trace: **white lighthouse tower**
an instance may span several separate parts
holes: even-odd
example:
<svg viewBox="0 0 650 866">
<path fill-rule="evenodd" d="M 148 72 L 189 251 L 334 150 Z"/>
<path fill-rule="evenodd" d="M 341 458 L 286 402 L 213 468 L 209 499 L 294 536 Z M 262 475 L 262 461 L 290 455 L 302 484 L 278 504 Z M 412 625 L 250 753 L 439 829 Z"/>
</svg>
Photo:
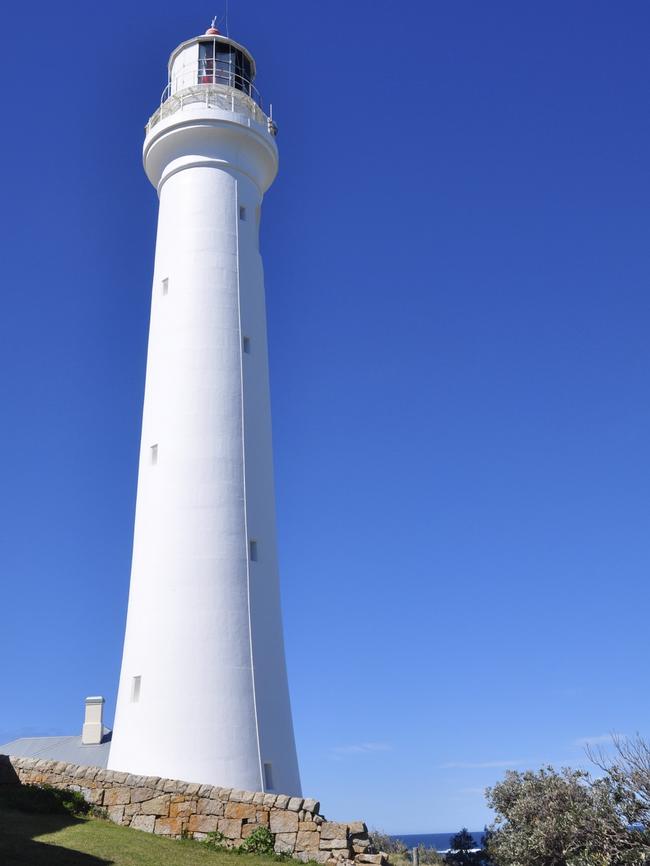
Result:
<svg viewBox="0 0 650 866">
<path fill-rule="evenodd" d="M 262 198 L 279 166 L 274 127 L 254 87 L 255 64 L 250 52 L 212 27 L 202 36 L 185 41 L 170 55 L 168 84 L 159 107 L 146 126 L 144 169 L 160 196 L 128 615 L 113 738 L 108 765 L 112 769 L 250 790 L 301 794 L 285 665 L 277 564 L 264 283 L 258 240 Z"/>
</svg>

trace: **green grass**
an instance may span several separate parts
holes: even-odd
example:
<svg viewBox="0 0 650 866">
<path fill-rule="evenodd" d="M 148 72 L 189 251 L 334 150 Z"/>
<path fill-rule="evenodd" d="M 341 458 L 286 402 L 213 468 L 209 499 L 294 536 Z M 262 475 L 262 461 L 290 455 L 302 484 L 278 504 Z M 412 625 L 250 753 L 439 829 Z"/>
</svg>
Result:
<svg viewBox="0 0 650 866">
<path fill-rule="evenodd" d="M 104 820 L 93 818 L 75 818 L 67 815 L 35 814 L 0 808 L 0 864 L 6 866 L 130 866 L 222 866 L 277 866 L 277 860 L 270 856 L 246 855 L 211 849 L 203 843 L 189 840 L 173 840 L 119 826 Z"/>
</svg>

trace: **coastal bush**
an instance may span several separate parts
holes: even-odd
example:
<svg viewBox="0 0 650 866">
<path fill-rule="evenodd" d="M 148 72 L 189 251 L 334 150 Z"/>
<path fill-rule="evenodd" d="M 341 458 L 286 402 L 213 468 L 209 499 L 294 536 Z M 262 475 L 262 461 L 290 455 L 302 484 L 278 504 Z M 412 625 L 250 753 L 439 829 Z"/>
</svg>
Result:
<svg viewBox="0 0 650 866">
<path fill-rule="evenodd" d="M 478 854 L 479 854 L 477 842 L 465 827 L 463 828 L 451 838 L 449 844 L 450 850 L 445 856 L 445 862 L 451 866 L 477 866 L 479 859 Z"/>
<path fill-rule="evenodd" d="M 394 838 L 382 831 L 375 829 L 369 829 L 369 838 L 372 846 L 378 851 L 382 851 L 387 854 L 396 854 L 398 855 L 407 854 L 408 850 L 407 846 L 399 839 Z"/>
<path fill-rule="evenodd" d="M 650 745 L 638 735 L 630 739 L 612 735 L 612 742 L 614 749 L 614 756 L 608 759 L 600 748 L 596 753 L 588 747 L 587 754 L 595 765 L 604 772 L 618 812 L 630 827 L 641 828 L 650 828 Z"/>
<path fill-rule="evenodd" d="M 386 854 L 396 854 L 400 855 L 408 853 L 408 849 L 401 839 L 394 839 L 382 830 L 368 830 L 368 837 L 373 848 L 377 851 L 382 851 Z"/>
<path fill-rule="evenodd" d="M 592 779 L 586 771 L 564 768 L 558 771 L 548 765 L 538 771 L 507 771 L 505 779 L 486 791 L 488 805 L 495 811 L 496 818 L 490 829 L 488 852 L 490 859 L 498 866 L 616 866 L 643 862 L 650 854 L 646 832 L 638 827 L 631 826 L 620 804 L 611 778 Z"/>
<path fill-rule="evenodd" d="M 372 829 L 369 833 L 370 842 L 374 849 L 386 853 L 389 857 L 390 863 L 396 866 L 405 866 L 412 863 L 412 852 L 402 840 L 394 838 L 380 830 Z M 445 861 L 443 856 L 433 847 L 426 847 L 420 843 L 417 847 L 419 866 L 442 866 Z"/>
<path fill-rule="evenodd" d="M 445 857 L 441 854 L 433 847 L 427 847 L 421 844 L 417 846 L 418 856 L 418 861 L 421 866 L 440 866 L 445 863 Z"/>
</svg>

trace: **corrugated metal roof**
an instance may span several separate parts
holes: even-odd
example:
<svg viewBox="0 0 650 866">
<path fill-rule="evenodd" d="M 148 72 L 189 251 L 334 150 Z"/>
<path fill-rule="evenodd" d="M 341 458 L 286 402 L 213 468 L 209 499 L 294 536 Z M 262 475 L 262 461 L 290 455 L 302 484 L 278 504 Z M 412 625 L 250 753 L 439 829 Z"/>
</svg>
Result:
<svg viewBox="0 0 650 866">
<path fill-rule="evenodd" d="M 71 736 L 20 738 L 0 746 L 0 754 L 18 757 L 27 757 L 57 760 L 84 766 L 106 768 L 107 764 L 112 732 L 108 731 L 104 735 L 102 743 L 93 745 L 85 745 L 81 743 L 81 735 Z"/>
</svg>

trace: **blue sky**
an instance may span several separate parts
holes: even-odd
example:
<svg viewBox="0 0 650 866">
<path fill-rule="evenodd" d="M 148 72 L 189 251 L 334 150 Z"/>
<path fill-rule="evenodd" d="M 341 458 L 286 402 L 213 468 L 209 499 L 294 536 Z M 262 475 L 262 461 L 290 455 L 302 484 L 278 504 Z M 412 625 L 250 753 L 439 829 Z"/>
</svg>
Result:
<svg viewBox="0 0 650 866">
<path fill-rule="evenodd" d="M 648 628 L 650 413 L 648 398 L 650 123 L 647 108 L 650 8 L 645 0 L 526 4 L 513 0 L 298 3 L 230 0 L 230 34 L 249 47 L 258 61 L 258 85 L 278 119 L 281 172 L 265 201 L 262 237 L 267 286 L 280 552 L 289 672 L 303 785 L 331 818 L 362 818 L 391 832 L 432 832 L 481 827 L 488 818 L 481 791 L 511 767 L 584 763 L 584 739 L 648 731 Z M 127 598 L 157 201 L 140 165 L 143 127 L 164 88 L 166 58 L 177 43 L 202 31 L 223 7 L 159 2 L 48 5 L 40 2 L 5 9 L 2 252 L 3 314 L 0 318 L 0 503 L 2 592 L 0 742 L 14 736 L 80 731 L 83 696 L 103 693 L 112 719 Z"/>
</svg>

